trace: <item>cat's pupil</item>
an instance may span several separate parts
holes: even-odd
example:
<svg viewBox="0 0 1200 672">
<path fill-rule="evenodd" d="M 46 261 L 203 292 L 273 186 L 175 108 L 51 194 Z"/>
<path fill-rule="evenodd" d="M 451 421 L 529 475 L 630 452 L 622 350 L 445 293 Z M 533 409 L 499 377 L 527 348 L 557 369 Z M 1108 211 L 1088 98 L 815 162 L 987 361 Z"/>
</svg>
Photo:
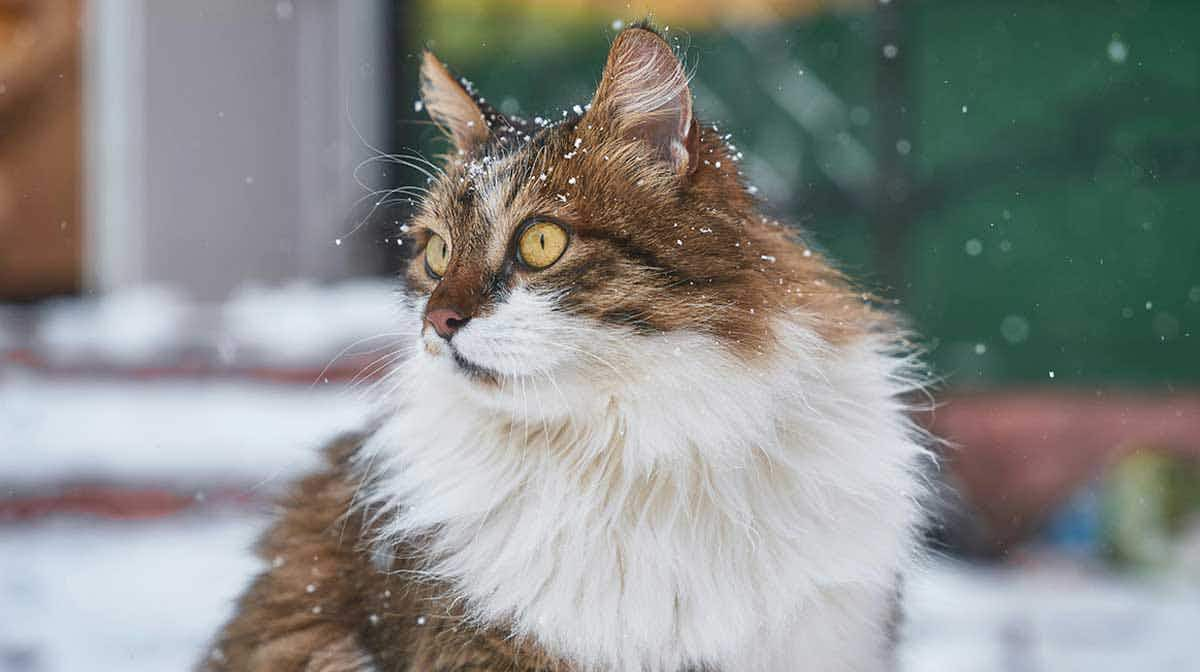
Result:
<svg viewBox="0 0 1200 672">
<path fill-rule="evenodd" d="M 545 235 L 543 234 L 539 234 L 539 241 L 540 245 L 543 250 L 545 249 Z"/>
</svg>

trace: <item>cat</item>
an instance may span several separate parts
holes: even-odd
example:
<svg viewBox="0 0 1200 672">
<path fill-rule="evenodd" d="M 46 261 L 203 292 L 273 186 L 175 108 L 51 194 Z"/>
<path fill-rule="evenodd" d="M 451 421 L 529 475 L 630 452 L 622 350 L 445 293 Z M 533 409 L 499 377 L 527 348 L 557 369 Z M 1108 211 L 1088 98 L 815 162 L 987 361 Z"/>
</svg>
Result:
<svg viewBox="0 0 1200 672">
<path fill-rule="evenodd" d="M 420 76 L 423 106 L 452 142 L 408 230 L 419 251 L 407 269 L 401 321 L 411 332 L 412 350 L 386 378 L 385 414 L 369 432 L 342 438 L 327 450 L 325 468 L 297 484 L 282 503 L 281 517 L 259 544 L 266 567 L 244 595 L 201 666 L 201 670 L 644 671 L 884 670 L 892 666 L 899 585 L 918 560 L 926 441 L 909 420 L 907 399 L 923 376 L 900 322 L 785 227 L 761 215 L 739 172 L 738 155 L 718 130 L 695 120 L 687 72 L 666 39 L 644 22 L 616 35 L 592 102 L 553 122 L 506 117 L 426 51 Z"/>
</svg>

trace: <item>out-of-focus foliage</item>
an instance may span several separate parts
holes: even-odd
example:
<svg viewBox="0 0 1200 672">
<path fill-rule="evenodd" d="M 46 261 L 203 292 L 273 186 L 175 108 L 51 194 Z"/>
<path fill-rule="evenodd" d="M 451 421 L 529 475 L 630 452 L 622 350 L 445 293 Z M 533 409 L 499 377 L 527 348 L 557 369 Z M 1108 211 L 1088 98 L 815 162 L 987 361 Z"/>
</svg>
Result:
<svg viewBox="0 0 1200 672">
<path fill-rule="evenodd" d="M 771 17 L 760 3 L 744 16 L 699 6 L 693 18 L 675 4 L 660 18 L 697 73 L 693 84 L 701 116 L 729 133 L 745 155 L 742 168 L 773 211 L 804 228 L 868 283 L 900 299 L 931 347 L 936 367 L 956 385 L 1025 381 L 1066 384 L 1200 383 L 1200 3 L 1102 0 L 1049 3 L 1000 3 L 984 0 L 894 1 L 890 2 L 794 3 Z M 420 4 L 408 30 L 416 43 L 428 43 L 504 112 L 550 115 L 589 98 L 615 28 L 642 15 L 598 5 L 551 2 L 456 2 Z M 419 124 L 411 138 L 429 151 L 436 135 Z M 888 226 L 902 226 L 901 236 L 881 236 Z"/>
</svg>

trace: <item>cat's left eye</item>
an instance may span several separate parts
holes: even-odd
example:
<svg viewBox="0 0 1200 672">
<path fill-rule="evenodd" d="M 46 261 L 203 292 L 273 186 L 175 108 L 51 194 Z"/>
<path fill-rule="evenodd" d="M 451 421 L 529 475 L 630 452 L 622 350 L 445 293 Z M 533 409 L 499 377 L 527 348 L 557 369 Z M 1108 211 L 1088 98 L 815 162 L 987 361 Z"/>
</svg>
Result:
<svg viewBox="0 0 1200 672">
<path fill-rule="evenodd" d="M 517 242 L 517 251 L 520 261 L 532 269 L 539 270 L 548 267 L 557 261 L 565 251 L 568 241 L 568 234 L 563 227 L 551 221 L 545 220 L 535 220 L 522 231 Z"/>
</svg>

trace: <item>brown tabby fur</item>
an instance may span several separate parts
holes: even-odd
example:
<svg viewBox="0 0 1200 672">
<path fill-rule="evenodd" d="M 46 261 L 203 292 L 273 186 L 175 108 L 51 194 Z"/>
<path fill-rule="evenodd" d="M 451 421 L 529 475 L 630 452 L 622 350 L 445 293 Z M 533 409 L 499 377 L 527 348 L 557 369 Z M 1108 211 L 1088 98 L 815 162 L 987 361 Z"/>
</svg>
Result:
<svg viewBox="0 0 1200 672">
<path fill-rule="evenodd" d="M 281 503 L 282 517 L 258 544 L 257 551 L 270 565 L 238 601 L 236 617 L 226 626 L 200 666 L 202 671 L 277 671 L 332 672 L 370 670 L 444 672 L 471 670 L 549 672 L 569 669 L 528 645 L 511 640 L 502 628 L 484 629 L 465 623 L 460 607 L 444 599 L 437 583 L 413 579 L 419 569 L 404 549 L 396 549 L 399 559 L 386 575 L 375 568 L 359 540 L 371 536 L 363 512 L 350 506 L 357 482 L 350 461 L 362 438 L 348 435 L 327 448 L 325 469 L 297 483 Z"/>
<path fill-rule="evenodd" d="M 542 289 L 569 289 L 564 306 L 576 313 L 646 333 L 686 329 L 713 335 L 749 359 L 771 350 L 770 320 L 785 310 L 810 314 L 812 329 L 832 343 L 844 342 L 882 319 L 818 254 L 795 242 L 787 230 L 759 215 L 741 180 L 737 160 L 716 128 L 694 122 L 682 67 L 667 76 L 679 77 L 686 106 L 685 158 L 659 151 L 639 135 L 656 120 L 623 118 L 614 91 L 631 84 L 620 80 L 619 55 L 630 49 L 670 49 L 657 34 L 637 26 L 617 36 L 600 89 L 588 112 L 547 128 L 500 116 L 428 55 L 422 92 L 431 113 L 457 144 L 413 223 L 413 236 L 421 246 L 436 232 L 452 244 L 451 264 L 439 283 L 428 275 L 420 253 L 407 271 L 408 292 L 430 296 L 429 307 L 449 307 L 468 317 L 487 314 L 515 282 Z M 514 641 L 502 623 L 483 627 L 465 622 L 461 606 L 446 600 L 444 586 L 421 577 L 417 549 L 395 549 L 400 558 L 388 574 L 376 569 L 363 540 L 373 537 L 364 512 L 350 505 L 359 480 L 350 465 L 361 438 L 347 437 L 329 448 L 326 469 L 298 483 L 283 501 L 281 519 L 259 544 L 259 553 L 271 565 L 240 599 L 235 617 L 220 634 L 201 669 L 211 671 L 305 670 L 522 671 L 572 669 L 529 643 Z M 512 237 L 522 222 L 535 215 L 556 220 L 571 233 L 566 254 L 550 268 L 532 273 L 512 260 Z M 507 161 L 502 193 L 491 193 L 475 179 L 488 163 Z"/>
</svg>

